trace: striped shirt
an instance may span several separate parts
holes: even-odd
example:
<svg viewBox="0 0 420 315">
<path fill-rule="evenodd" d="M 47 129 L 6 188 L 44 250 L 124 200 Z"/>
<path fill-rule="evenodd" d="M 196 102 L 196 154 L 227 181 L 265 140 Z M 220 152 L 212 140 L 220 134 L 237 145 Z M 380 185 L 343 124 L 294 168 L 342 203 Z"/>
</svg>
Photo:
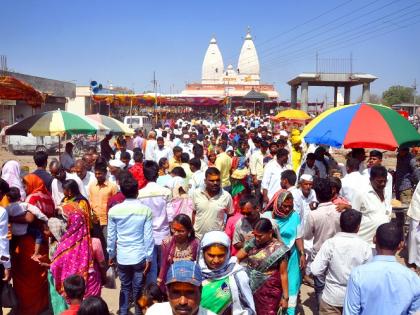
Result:
<svg viewBox="0 0 420 315">
<path fill-rule="evenodd" d="M 117 257 L 118 264 L 127 265 L 134 265 L 144 260 L 151 261 L 154 245 L 152 222 L 152 213 L 150 208 L 146 206 L 136 199 L 127 199 L 123 202 L 116 205 L 109 210 L 108 217 L 108 227 L 107 250 L 111 259 Z"/>
</svg>

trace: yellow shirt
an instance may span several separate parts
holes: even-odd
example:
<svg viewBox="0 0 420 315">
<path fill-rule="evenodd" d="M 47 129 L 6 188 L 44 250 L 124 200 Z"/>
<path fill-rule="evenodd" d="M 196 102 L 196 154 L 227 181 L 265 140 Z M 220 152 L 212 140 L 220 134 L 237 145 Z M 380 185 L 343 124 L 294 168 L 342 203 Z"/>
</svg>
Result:
<svg viewBox="0 0 420 315">
<path fill-rule="evenodd" d="M 172 168 L 178 167 L 182 167 L 182 163 L 181 161 L 177 162 L 173 156 L 169 161 L 169 167 L 168 172 L 170 172 L 174 169 Z"/>
<path fill-rule="evenodd" d="M 6 195 L 4 195 L 4 196 L 0 201 L 0 207 L 6 208 L 9 204 L 9 201 Z"/>
<path fill-rule="evenodd" d="M 221 152 L 217 157 L 215 163 L 215 167 L 220 171 L 221 175 L 221 182 L 223 189 L 224 187 L 228 187 L 231 185 L 230 178 L 230 174 L 232 163 L 232 158 L 225 152 Z"/>
<path fill-rule="evenodd" d="M 302 156 L 302 151 L 300 150 L 296 150 L 295 147 L 293 147 L 291 148 L 292 164 L 293 169 L 296 173 L 299 168 L 301 164 Z"/>
<path fill-rule="evenodd" d="M 89 202 L 94 215 L 99 218 L 100 225 L 107 225 L 108 220 L 107 213 L 107 204 L 109 199 L 118 192 L 118 188 L 116 184 L 106 181 L 101 185 L 97 184 L 89 186 Z"/>
</svg>

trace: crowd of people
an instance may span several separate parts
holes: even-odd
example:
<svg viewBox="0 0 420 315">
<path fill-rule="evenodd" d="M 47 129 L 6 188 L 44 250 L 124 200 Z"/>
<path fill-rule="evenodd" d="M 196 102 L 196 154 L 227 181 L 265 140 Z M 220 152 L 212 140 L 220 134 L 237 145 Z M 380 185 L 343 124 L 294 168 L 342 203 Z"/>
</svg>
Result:
<svg viewBox="0 0 420 315">
<path fill-rule="evenodd" d="M 416 186 L 420 176 L 416 156 L 406 148 L 399 148 L 396 169 L 392 176 L 383 165 L 383 153 L 377 150 L 351 149 L 343 164 L 335 160 L 328 147 L 303 144 L 297 127 L 273 126 L 267 119 L 236 117 L 230 122 L 218 123 L 199 120 L 164 122 L 146 135 L 139 129 L 133 137 L 108 135 L 101 141 L 99 153 L 93 146 L 78 160 L 73 154 L 73 144 L 69 142 L 59 159 L 51 159 L 43 150 L 34 153 L 34 172 L 24 172 L 17 161 L 8 161 L 2 166 L 0 185 L 0 258 L 4 283 L 12 279 L 18 302 L 15 313 L 21 315 L 58 314 L 109 314 L 108 306 L 101 297 L 101 289 L 115 269 L 121 284 L 119 296 L 119 314 L 126 315 L 134 305 L 135 314 L 234 315 L 245 314 L 254 315 L 296 314 L 301 306 L 300 294 L 302 283 L 312 286 L 315 294 L 315 312 L 322 314 L 413 314 L 420 309 L 420 279 L 414 270 L 420 268 L 420 186 Z M 396 255 L 404 246 L 408 249 L 408 262 L 414 271 L 397 260 Z M 409 212 L 399 211 L 394 219 L 393 207 L 402 210 L 406 204 Z M 410 223 L 407 236 L 405 225 L 406 220 Z"/>
</svg>

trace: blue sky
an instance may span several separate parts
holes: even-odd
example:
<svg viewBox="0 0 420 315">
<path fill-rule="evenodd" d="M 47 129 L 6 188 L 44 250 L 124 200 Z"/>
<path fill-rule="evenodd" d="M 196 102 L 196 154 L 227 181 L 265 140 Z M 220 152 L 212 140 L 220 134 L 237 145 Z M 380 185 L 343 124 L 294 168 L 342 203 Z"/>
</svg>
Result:
<svg viewBox="0 0 420 315">
<path fill-rule="evenodd" d="M 121 1 L 77 0 L 67 1 L 3 0 L 1 5 L 2 17 L 0 21 L 0 55 L 7 55 L 9 68 L 19 72 L 51 78 L 76 82 L 84 86 L 94 79 L 106 85 L 110 82 L 115 85 L 126 86 L 139 92 L 152 89 L 152 77 L 155 70 L 161 92 L 181 91 L 186 82 L 199 82 L 201 75 L 201 64 L 211 36 L 215 34 L 226 64 L 236 65 L 243 39 L 249 25 L 251 30 L 260 59 L 262 81 L 269 83 L 274 83 L 281 94 L 281 99 L 290 99 L 290 91 L 286 82 L 298 73 L 315 71 L 315 55 L 318 50 L 320 58 L 347 58 L 353 54 L 353 71 L 370 73 L 379 77 L 370 90 L 378 94 L 393 84 L 412 85 L 415 77 L 420 84 L 420 2 L 416 0 L 329 0 L 226 1 L 221 0 L 205 1 Z M 323 99 L 325 94 L 331 99 L 333 89 L 321 88 L 311 88 L 309 94 L 310 100 Z M 360 95 L 361 89 L 352 89 L 353 100 Z"/>
</svg>

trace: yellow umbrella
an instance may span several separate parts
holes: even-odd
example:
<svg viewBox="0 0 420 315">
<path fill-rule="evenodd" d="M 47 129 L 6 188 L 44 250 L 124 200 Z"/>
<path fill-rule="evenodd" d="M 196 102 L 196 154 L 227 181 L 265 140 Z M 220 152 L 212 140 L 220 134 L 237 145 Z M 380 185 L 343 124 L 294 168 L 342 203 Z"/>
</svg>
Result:
<svg viewBox="0 0 420 315">
<path fill-rule="evenodd" d="M 278 113 L 273 119 L 279 121 L 287 120 L 302 121 L 307 120 L 312 118 L 305 112 L 301 110 L 291 109 L 287 109 L 289 110 L 285 110 Z"/>
</svg>

